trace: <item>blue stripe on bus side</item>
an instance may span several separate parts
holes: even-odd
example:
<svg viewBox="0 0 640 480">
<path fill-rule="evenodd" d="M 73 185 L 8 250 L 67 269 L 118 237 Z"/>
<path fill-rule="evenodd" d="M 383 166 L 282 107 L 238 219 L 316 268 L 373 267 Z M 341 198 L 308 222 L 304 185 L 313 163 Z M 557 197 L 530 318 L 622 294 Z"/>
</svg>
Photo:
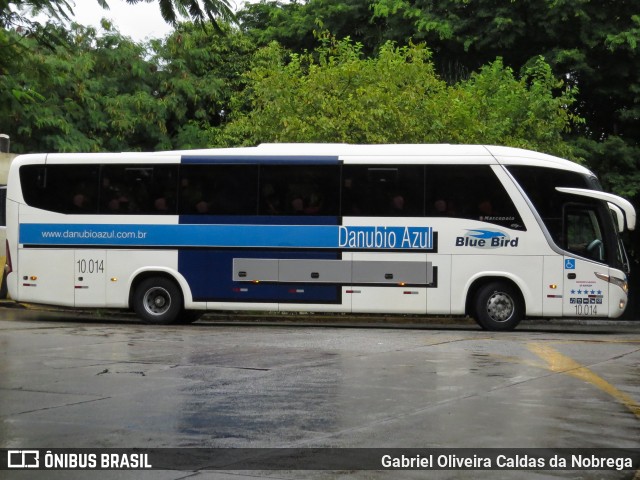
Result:
<svg viewBox="0 0 640 480">
<path fill-rule="evenodd" d="M 291 248 L 337 248 L 338 227 L 329 225 L 216 225 L 203 224 L 195 225 L 103 224 L 20 224 L 20 243 L 28 245 L 85 246 L 148 247 L 214 247 Z"/>
<path fill-rule="evenodd" d="M 142 248 L 148 247 L 169 248 L 193 247 L 226 248 L 267 248 L 371 250 L 420 250 L 425 251 L 434 249 L 434 235 L 432 227 L 398 226 L 292 225 L 182 224 L 34 224 L 22 223 L 19 232 L 19 242 L 24 245 L 39 246 L 121 247 Z"/>
<path fill-rule="evenodd" d="M 310 259 L 335 260 L 341 258 L 337 252 L 297 252 L 274 250 L 210 250 L 189 249 L 178 251 L 178 270 L 188 281 L 195 301 L 224 301 L 286 303 L 341 303 L 341 287 L 335 285 L 281 284 L 234 282 L 232 272 L 234 258 L 289 259 Z"/>
</svg>

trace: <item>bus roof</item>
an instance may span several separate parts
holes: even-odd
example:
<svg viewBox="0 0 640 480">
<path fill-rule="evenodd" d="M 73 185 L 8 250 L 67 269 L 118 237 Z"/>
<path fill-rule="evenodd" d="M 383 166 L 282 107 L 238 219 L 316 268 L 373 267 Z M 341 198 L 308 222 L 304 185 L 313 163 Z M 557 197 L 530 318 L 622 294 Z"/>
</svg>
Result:
<svg viewBox="0 0 640 480">
<path fill-rule="evenodd" d="M 384 161 L 399 159 L 426 161 L 447 161 L 456 156 L 463 163 L 496 163 L 506 165 L 530 165 L 576 171 L 584 174 L 593 175 L 588 169 L 572 161 L 539 152 L 511 147 L 479 145 L 424 144 L 395 144 L 361 145 L 330 143 L 267 143 L 252 147 L 202 149 L 167 152 L 157 152 L 157 155 L 167 155 L 176 154 L 194 156 L 241 156 L 245 157 L 260 156 L 333 156 L 343 159 L 358 159 L 377 160 L 377 157 L 384 157 Z"/>
<path fill-rule="evenodd" d="M 328 143 L 300 143 L 296 144 L 284 143 L 277 144 L 266 143 L 253 147 L 221 148 L 150 152 L 100 153 L 65 153 L 26 155 L 19 157 L 28 163 L 46 161 L 46 163 L 63 163 L 79 161 L 92 163 L 107 162 L 117 163 L 127 161 L 143 162 L 176 163 L 183 157 L 187 156 L 192 159 L 201 158 L 203 162 L 208 158 L 241 157 L 245 159 L 255 157 L 265 157 L 286 159 L 288 157 L 332 157 L 336 160 L 358 163 L 373 163 L 395 161 L 402 163 L 424 162 L 437 163 L 481 164 L 526 165 L 562 169 L 589 175 L 593 175 L 588 169 L 574 162 L 554 156 L 533 151 L 509 147 L 476 145 L 426 144 L 399 144 L 359 145 Z"/>
</svg>

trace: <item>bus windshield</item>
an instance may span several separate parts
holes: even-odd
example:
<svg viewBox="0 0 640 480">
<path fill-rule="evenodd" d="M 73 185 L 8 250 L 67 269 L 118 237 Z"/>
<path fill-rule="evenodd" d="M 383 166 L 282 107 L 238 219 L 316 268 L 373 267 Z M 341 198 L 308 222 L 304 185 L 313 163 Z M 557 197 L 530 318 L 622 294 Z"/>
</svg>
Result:
<svg viewBox="0 0 640 480">
<path fill-rule="evenodd" d="M 623 269 L 628 269 L 620 239 L 616 233 L 618 229 L 609 205 L 604 201 L 585 194 L 602 188 L 595 177 L 576 172 L 533 166 L 516 165 L 507 167 L 508 171 L 513 175 L 525 192 L 538 213 L 551 238 L 558 247 L 572 254 Z"/>
</svg>

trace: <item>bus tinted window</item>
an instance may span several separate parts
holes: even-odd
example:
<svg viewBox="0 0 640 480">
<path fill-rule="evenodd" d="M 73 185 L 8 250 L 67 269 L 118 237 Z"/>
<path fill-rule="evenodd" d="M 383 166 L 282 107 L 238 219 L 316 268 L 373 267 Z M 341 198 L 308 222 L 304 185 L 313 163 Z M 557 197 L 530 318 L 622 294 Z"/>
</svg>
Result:
<svg viewBox="0 0 640 480">
<path fill-rule="evenodd" d="M 262 165 L 260 173 L 260 215 L 311 215 L 338 216 L 339 194 L 339 165 Z"/>
<path fill-rule="evenodd" d="M 489 165 L 431 165 L 426 167 L 427 216 L 442 216 L 478 220 L 520 230 L 526 230 L 521 217 L 507 192 Z"/>
<path fill-rule="evenodd" d="M 180 174 L 179 213 L 190 215 L 257 215 L 258 169 L 257 165 L 198 165 L 182 165 Z"/>
<path fill-rule="evenodd" d="M 106 214 L 176 214 L 177 165 L 103 165 L 101 180 L 101 199 L 100 212 Z"/>
<path fill-rule="evenodd" d="M 592 188 L 588 178 L 578 173 L 555 169 L 530 166 L 508 166 L 508 170 L 515 178 L 527 195 L 540 215 L 554 241 L 558 244 L 563 244 L 562 219 L 562 205 L 573 200 L 572 196 L 557 191 L 555 187 Z"/>
<path fill-rule="evenodd" d="M 597 207 L 577 204 L 567 204 L 564 209 L 565 220 L 564 231 L 565 244 L 560 246 L 575 254 L 600 262 L 606 262 L 606 241 L 599 218 Z"/>
<path fill-rule="evenodd" d="M 424 167 L 409 165 L 345 165 L 343 169 L 342 186 L 342 216 L 422 216 L 424 212 Z"/>
<path fill-rule="evenodd" d="M 69 214 L 96 213 L 98 204 L 98 181 L 99 165 L 54 165 L 45 167 L 40 165 L 27 165 L 20 168 L 20 176 L 24 197 L 27 204 L 34 207 L 56 212 Z"/>
</svg>

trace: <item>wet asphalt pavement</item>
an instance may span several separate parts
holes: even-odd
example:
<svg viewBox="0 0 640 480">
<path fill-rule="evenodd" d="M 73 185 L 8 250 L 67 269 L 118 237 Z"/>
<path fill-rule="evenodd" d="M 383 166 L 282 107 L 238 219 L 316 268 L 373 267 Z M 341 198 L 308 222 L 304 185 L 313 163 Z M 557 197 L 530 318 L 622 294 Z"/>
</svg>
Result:
<svg viewBox="0 0 640 480">
<path fill-rule="evenodd" d="M 640 322 L 524 322 L 515 332 L 485 332 L 469 322 L 357 325 L 340 322 L 278 321 L 243 323 L 209 318 L 189 326 L 145 326 L 129 318 L 0 308 L 0 448 L 69 448 L 244 447 L 305 448 L 314 447 L 623 448 L 640 449 Z M 157 478 L 161 479 L 320 478 L 591 478 L 640 479 L 636 471 L 550 472 L 380 472 L 272 471 L 0 472 L 2 478 Z"/>
</svg>

